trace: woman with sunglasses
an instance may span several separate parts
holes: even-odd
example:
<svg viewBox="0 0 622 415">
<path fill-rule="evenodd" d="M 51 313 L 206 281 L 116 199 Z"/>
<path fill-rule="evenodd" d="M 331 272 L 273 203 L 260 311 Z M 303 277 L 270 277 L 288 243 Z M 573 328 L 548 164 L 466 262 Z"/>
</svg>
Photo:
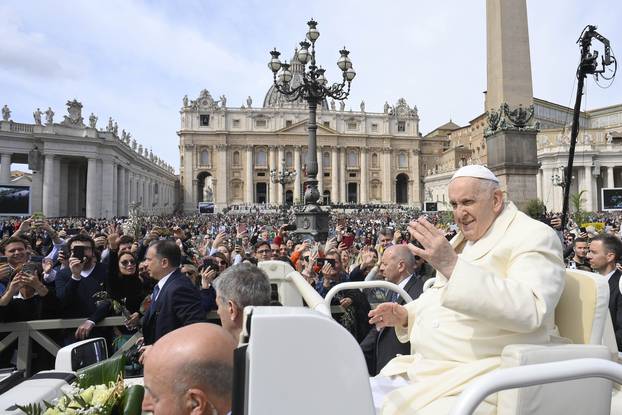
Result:
<svg viewBox="0 0 622 415">
<path fill-rule="evenodd" d="M 142 316 L 141 307 L 144 300 L 149 292 L 148 281 L 143 280 L 139 277 L 137 260 L 132 253 L 126 251 L 118 254 L 118 237 L 110 236 L 109 241 L 110 252 L 109 255 L 109 267 L 108 290 L 110 297 L 125 306 L 130 315 L 125 323 L 128 329 L 135 329 L 138 325 L 139 321 Z"/>
</svg>

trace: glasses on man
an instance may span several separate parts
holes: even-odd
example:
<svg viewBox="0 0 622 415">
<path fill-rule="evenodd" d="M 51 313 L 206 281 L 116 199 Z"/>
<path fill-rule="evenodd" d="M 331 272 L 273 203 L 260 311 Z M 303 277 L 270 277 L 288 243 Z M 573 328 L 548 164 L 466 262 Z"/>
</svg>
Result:
<svg viewBox="0 0 622 415">
<path fill-rule="evenodd" d="M 131 265 L 135 265 L 136 264 L 135 260 L 124 260 L 120 262 L 123 267 L 127 267 Z"/>
<path fill-rule="evenodd" d="M 260 254 L 265 254 L 272 253 L 272 250 L 270 249 L 261 249 L 263 250 L 258 250 L 257 253 Z"/>
</svg>

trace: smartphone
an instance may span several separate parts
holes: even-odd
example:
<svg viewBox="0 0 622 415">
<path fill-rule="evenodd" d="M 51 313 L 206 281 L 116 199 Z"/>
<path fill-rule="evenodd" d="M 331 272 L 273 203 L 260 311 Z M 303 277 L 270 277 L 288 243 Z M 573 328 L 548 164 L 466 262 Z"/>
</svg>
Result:
<svg viewBox="0 0 622 415">
<path fill-rule="evenodd" d="M 213 260 L 208 258 L 203 260 L 203 269 L 207 269 L 208 267 L 213 270 L 216 270 L 216 272 L 219 268 L 218 264 Z"/>
<path fill-rule="evenodd" d="M 4 264 L 8 263 L 8 258 L 5 256 L 0 256 L 0 264 Z"/>
<path fill-rule="evenodd" d="M 243 242 L 242 243 L 242 238 L 236 238 L 235 243 L 236 245 L 241 246 L 242 246 Z"/>
<path fill-rule="evenodd" d="M 72 257 L 80 259 L 83 261 L 84 261 L 85 253 L 85 247 L 83 246 L 74 246 L 72 250 Z"/>
<path fill-rule="evenodd" d="M 34 262 L 26 262 L 22 267 L 22 272 L 32 275 L 37 275 L 38 269 L 38 264 Z"/>
<path fill-rule="evenodd" d="M 329 258 L 318 258 L 317 257 L 316 262 L 321 268 L 326 262 L 330 263 L 331 266 L 335 267 L 336 263 L 335 259 Z"/>
</svg>

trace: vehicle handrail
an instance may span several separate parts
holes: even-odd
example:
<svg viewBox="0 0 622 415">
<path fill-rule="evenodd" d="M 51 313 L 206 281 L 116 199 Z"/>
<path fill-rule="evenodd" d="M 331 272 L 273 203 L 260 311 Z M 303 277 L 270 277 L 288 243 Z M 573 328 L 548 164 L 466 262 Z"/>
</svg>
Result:
<svg viewBox="0 0 622 415">
<path fill-rule="evenodd" d="M 503 390 L 579 379 L 593 377 L 605 378 L 618 383 L 622 383 L 622 365 L 605 359 L 589 358 L 583 358 L 554 362 L 521 366 L 496 370 L 481 377 L 466 388 L 461 394 L 450 415 L 471 415 L 483 400 L 489 395 Z"/>
<path fill-rule="evenodd" d="M 321 313 L 331 318 L 330 302 L 326 305 L 323 298 L 299 272 L 294 271 L 287 274 L 287 278 L 289 278 L 296 287 L 302 297 L 308 306 L 308 307 Z"/>
<path fill-rule="evenodd" d="M 329 308 L 333 298 L 337 292 L 347 289 L 354 289 L 377 288 L 384 288 L 398 293 L 403 298 L 405 303 L 408 303 L 412 301 L 412 297 L 402 288 L 396 284 L 386 281 L 377 280 L 379 281 L 361 281 L 340 283 L 331 288 L 324 298 L 324 304 Z"/>
</svg>

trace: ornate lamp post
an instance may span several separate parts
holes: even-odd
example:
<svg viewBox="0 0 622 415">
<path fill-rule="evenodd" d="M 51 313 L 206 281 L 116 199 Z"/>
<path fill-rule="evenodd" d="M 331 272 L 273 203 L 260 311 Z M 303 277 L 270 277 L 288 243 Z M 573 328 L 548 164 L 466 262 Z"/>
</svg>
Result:
<svg viewBox="0 0 622 415">
<path fill-rule="evenodd" d="M 273 74 L 273 81 L 276 89 L 291 101 L 301 98 L 307 101 L 309 109 L 308 132 L 308 149 L 306 163 L 307 178 L 304 196 L 304 209 L 296 214 L 297 235 L 311 236 L 317 241 L 325 241 L 328 235 L 328 213 L 321 210 L 318 204 L 320 197 L 317 177 L 318 169 L 316 131 L 317 131 L 316 112 L 318 104 L 328 97 L 338 100 L 344 100 L 349 96 L 351 82 L 356 75 L 349 57 L 349 52 L 345 47 L 341 50 L 337 65 L 342 72 L 342 81 L 328 86 L 328 82 L 324 75 L 325 69 L 317 66 L 315 55 L 315 44 L 320 34 L 317 28 L 317 23 L 312 19 L 307 23 L 309 27 L 306 37 L 300 44 L 301 48 L 298 52 L 298 59 L 303 65 L 302 81 L 299 86 L 290 85 L 293 75 L 287 62 L 281 63 L 279 59 L 280 53 L 275 49 L 269 53 L 272 57 L 268 65 Z"/>
<path fill-rule="evenodd" d="M 281 207 L 284 220 L 287 220 L 286 216 L 285 189 L 286 184 L 291 183 L 295 180 L 297 173 L 295 170 L 290 170 L 286 168 L 286 163 L 284 158 L 282 161 L 280 172 L 276 169 L 271 169 L 270 174 L 271 182 L 273 183 L 280 184 L 282 189 L 283 201 Z"/>
</svg>

